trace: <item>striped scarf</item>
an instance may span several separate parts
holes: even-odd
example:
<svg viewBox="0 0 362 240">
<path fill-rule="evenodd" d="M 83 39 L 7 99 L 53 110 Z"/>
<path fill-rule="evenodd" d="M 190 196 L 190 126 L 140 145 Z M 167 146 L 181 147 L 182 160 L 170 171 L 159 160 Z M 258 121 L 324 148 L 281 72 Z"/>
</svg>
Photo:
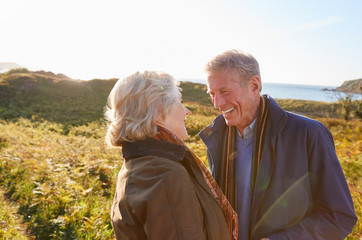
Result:
<svg viewBox="0 0 362 240">
<path fill-rule="evenodd" d="M 184 142 L 175 135 L 166 129 L 158 126 L 158 134 L 152 138 L 159 140 L 169 142 L 174 144 L 183 145 L 186 149 L 186 150 L 190 152 L 192 156 L 194 161 L 196 162 L 199 167 L 206 182 L 214 196 L 217 201 L 221 207 L 227 221 L 228 226 L 230 234 L 232 239 L 237 239 L 238 233 L 238 218 L 236 213 L 219 187 L 207 168 L 199 158 L 186 146 Z"/>
<path fill-rule="evenodd" d="M 236 160 L 236 126 L 228 126 L 227 131 L 222 142 L 220 147 L 222 152 L 217 176 L 219 176 L 217 180 L 221 189 L 225 194 L 225 195 L 234 209 L 237 209 L 237 193 Z M 266 130 L 265 128 L 269 109 L 268 104 L 268 100 L 267 96 L 261 96 L 260 103 L 258 110 L 256 132 L 254 139 L 253 150 L 252 164 L 251 169 L 251 203 L 253 195 L 256 178 L 261 158 L 263 143 L 265 136 Z"/>
</svg>

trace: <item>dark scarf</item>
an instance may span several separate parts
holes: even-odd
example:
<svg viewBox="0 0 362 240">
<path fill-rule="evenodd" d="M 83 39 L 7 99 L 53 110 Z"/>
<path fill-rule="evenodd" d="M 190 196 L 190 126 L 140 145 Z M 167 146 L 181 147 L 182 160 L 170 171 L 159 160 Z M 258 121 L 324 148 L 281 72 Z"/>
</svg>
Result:
<svg viewBox="0 0 362 240">
<path fill-rule="evenodd" d="M 221 207 L 224 214 L 226 218 L 229 229 L 230 234 L 233 239 L 237 239 L 238 233 L 238 218 L 236 213 L 219 187 L 207 168 L 199 158 L 186 146 L 182 140 L 181 140 L 175 135 L 166 129 L 158 126 L 158 134 L 152 138 L 159 140 L 169 142 L 175 144 L 182 145 L 190 152 L 192 156 L 194 161 L 196 162 L 199 167 L 206 182 L 217 201 Z"/>
<path fill-rule="evenodd" d="M 217 176 L 220 176 L 216 179 L 219 184 L 221 189 L 225 194 L 230 203 L 234 209 L 237 209 L 237 203 L 236 160 L 237 153 L 236 150 L 236 131 L 237 131 L 235 126 L 227 126 L 226 131 L 227 131 L 221 144 L 221 151 L 222 149 L 221 159 L 219 167 Z M 268 105 L 268 98 L 265 96 L 260 96 L 260 105 L 258 109 L 257 122 L 256 129 L 256 133 L 254 137 L 253 152 L 251 171 L 251 199 L 253 195 L 256 178 L 257 173 L 260 162 L 263 144 L 263 142 L 265 135 L 265 127 L 269 108 Z"/>
</svg>

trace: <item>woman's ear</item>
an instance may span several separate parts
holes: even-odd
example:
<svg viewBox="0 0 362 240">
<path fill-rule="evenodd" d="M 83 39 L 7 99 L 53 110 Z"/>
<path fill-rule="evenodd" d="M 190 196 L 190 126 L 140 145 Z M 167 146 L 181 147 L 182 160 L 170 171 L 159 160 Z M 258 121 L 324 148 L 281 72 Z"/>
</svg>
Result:
<svg viewBox="0 0 362 240">
<path fill-rule="evenodd" d="M 158 115 L 155 122 L 156 124 L 162 127 L 164 127 L 165 123 L 165 117 L 162 116 L 162 114 L 158 114 Z"/>
<path fill-rule="evenodd" d="M 254 92 L 259 95 L 261 90 L 261 81 L 259 76 L 255 75 L 253 76 L 249 79 L 249 82 L 252 92 Z"/>
</svg>

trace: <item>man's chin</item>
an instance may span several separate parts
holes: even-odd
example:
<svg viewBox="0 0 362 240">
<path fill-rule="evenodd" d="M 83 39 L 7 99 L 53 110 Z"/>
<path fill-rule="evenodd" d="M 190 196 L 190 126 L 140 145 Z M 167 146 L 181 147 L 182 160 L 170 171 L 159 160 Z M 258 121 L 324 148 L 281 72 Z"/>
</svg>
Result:
<svg viewBox="0 0 362 240">
<path fill-rule="evenodd" d="M 234 126 L 235 124 L 230 120 L 225 119 L 226 125 L 230 126 Z"/>
</svg>

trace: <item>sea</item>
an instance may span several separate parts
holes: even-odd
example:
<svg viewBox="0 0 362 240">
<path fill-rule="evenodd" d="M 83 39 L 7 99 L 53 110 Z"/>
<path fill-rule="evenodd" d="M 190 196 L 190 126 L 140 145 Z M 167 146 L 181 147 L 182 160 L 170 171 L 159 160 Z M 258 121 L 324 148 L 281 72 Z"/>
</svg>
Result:
<svg viewBox="0 0 362 240">
<path fill-rule="evenodd" d="M 333 91 L 338 86 L 327 86 L 311 85 L 293 84 L 271 83 L 262 83 L 262 94 L 269 94 L 272 98 L 289 99 L 293 99 L 308 100 L 330 102 L 335 102 L 342 98 L 346 97 L 347 95 L 351 95 L 353 100 L 362 100 L 362 94 L 350 94 L 341 92 Z"/>
<path fill-rule="evenodd" d="M 338 86 L 329 86 L 309 85 L 295 84 L 275 83 L 264 82 L 262 85 L 262 94 L 269 94 L 272 98 L 285 99 L 291 99 L 308 100 L 330 102 L 335 102 L 342 98 L 347 96 L 347 93 L 332 91 Z M 198 83 L 206 84 L 206 81 L 201 79 L 196 80 L 192 79 L 182 80 L 183 81 L 188 81 Z M 362 94 L 351 94 L 353 100 L 362 100 Z"/>
</svg>

